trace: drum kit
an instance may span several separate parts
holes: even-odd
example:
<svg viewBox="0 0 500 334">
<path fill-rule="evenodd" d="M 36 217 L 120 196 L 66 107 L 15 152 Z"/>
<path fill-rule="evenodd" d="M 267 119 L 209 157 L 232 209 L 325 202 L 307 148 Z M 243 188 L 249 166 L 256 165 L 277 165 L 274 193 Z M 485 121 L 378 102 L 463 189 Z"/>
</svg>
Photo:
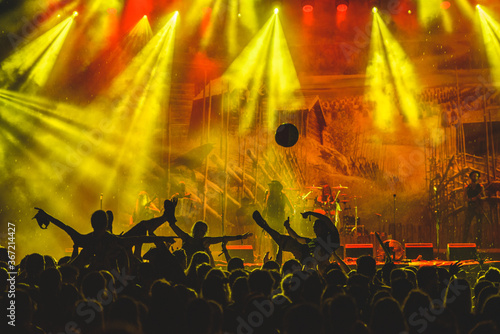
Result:
<svg viewBox="0 0 500 334">
<path fill-rule="evenodd" d="M 328 185 L 324 186 L 315 186 L 305 187 L 305 193 L 298 196 L 298 209 L 304 211 L 313 211 L 324 215 L 330 218 L 335 224 L 341 234 L 348 235 L 357 235 L 364 230 L 358 228 L 361 219 L 357 216 L 357 197 L 348 195 L 347 192 L 348 187 L 342 185 L 330 187 Z"/>
</svg>

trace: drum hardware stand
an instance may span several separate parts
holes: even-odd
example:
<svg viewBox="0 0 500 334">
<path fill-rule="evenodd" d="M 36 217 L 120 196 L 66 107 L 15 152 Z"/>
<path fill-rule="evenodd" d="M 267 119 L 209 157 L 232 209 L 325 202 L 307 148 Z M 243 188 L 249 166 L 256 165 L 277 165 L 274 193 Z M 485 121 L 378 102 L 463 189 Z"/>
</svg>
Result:
<svg viewBox="0 0 500 334">
<path fill-rule="evenodd" d="M 342 190 L 338 190 L 338 191 L 335 198 L 333 202 L 335 206 L 335 225 L 338 229 L 339 221 L 339 211 L 341 211 L 340 206 L 337 202 L 338 197 L 341 191 Z"/>
<path fill-rule="evenodd" d="M 355 223 L 354 227 L 352 231 L 356 232 L 355 233 L 354 235 L 355 237 L 355 243 L 357 243 L 358 230 L 357 229 L 358 222 L 357 205 L 357 199 L 355 195 L 354 197 L 354 203 L 355 219 Z"/>
<path fill-rule="evenodd" d="M 439 257 L 440 245 L 439 231 L 440 229 L 440 214 L 439 207 L 437 189 L 435 185 L 433 188 L 435 196 L 435 204 L 436 224 L 436 235 L 437 257 L 436 255 L 437 259 Z"/>
<path fill-rule="evenodd" d="M 397 230 L 396 223 L 396 194 L 393 194 L 394 202 L 394 234 L 392 239 L 396 240 L 396 228 Z"/>
</svg>

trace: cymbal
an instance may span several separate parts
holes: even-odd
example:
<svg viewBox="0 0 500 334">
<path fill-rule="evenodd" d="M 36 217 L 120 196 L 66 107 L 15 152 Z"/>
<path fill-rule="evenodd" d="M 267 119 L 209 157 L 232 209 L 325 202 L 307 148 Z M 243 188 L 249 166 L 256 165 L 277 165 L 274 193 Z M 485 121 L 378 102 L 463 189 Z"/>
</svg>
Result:
<svg viewBox="0 0 500 334">
<path fill-rule="evenodd" d="M 338 196 L 347 196 L 347 194 L 341 194 Z"/>
<path fill-rule="evenodd" d="M 331 187 L 331 189 L 339 190 L 342 189 L 348 189 L 348 187 L 339 185 L 340 186 Z"/>
<path fill-rule="evenodd" d="M 312 186 L 310 187 L 304 187 L 307 189 L 324 189 L 322 187 Z"/>
</svg>

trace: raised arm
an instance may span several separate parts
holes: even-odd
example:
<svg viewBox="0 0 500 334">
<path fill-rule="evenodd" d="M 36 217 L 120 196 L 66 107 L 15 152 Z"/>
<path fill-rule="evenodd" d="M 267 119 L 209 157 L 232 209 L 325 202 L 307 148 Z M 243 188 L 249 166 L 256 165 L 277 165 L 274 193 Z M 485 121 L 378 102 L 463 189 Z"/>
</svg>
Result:
<svg viewBox="0 0 500 334">
<path fill-rule="evenodd" d="M 344 273 L 344 274 L 348 275 L 348 274 L 351 270 L 349 266 L 337 255 L 335 251 L 331 254 L 333 255 L 333 259 L 338 263 L 341 268 L 341 269 Z"/>
<path fill-rule="evenodd" d="M 286 194 L 283 194 L 285 200 L 285 204 L 287 205 L 289 209 L 291 214 L 294 215 L 295 215 L 295 210 L 290 200 Z"/>
<path fill-rule="evenodd" d="M 277 249 L 276 257 L 275 261 L 280 265 L 281 268 L 282 265 L 282 258 L 283 252 L 281 247 L 279 245 L 278 247 L 278 251 Z"/>
<path fill-rule="evenodd" d="M 169 223 L 169 225 L 176 235 L 182 239 L 184 241 L 190 238 L 191 238 L 191 236 L 185 232 L 175 224 L 175 222 L 171 223 Z"/>
<path fill-rule="evenodd" d="M 302 244 L 306 244 L 308 241 L 308 239 L 300 236 L 291 228 L 290 224 L 289 217 L 288 218 L 284 223 L 284 225 L 288 233 L 291 237 L 297 241 Z"/>
<path fill-rule="evenodd" d="M 306 219 L 311 216 L 312 216 L 325 222 L 328 228 L 332 231 L 338 231 L 334 224 L 330 219 L 329 217 L 320 213 L 311 211 L 307 211 L 307 212 L 300 213 L 304 219 Z"/>
<path fill-rule="evenodd" d="M 85 246 L 84 239 L 83 235 L 71 227 L 65 224 L 56 218 L 47 213 L 42 209 L 35 207 L 38 211 L 34 218 L 38 220 L 43 220 L 51 222 L 58 227 L 67 233 L 73 241 L 75 245 L 81 247 Z"/>
<path fill-rule="evenodd" d="M 222 252 L 224 254 L 227 264 L 231 259 L 231 257 L 228 251 L 226 246 L 226 242 L 224 240 L 221 244 Z"/>
<path fill-rule="evenodd" d="M 229 236 L 211 237 L 204 237 L 204 243 L 208 243 L 209 245 L 224 242 L 240 240 L 246 239 L 254 234 L 251 234 L 253 233 L 248 232 L 242 235 Z"/>
</svg>

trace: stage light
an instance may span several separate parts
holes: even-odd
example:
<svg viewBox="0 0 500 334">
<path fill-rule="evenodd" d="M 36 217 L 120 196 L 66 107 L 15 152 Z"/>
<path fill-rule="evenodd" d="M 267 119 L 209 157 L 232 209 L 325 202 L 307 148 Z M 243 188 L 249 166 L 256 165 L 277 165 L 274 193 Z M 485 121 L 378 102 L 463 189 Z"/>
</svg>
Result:
<svg viewBox="0 0 500 334">
<path fill-rule="evenodd" d="M 143 18 L 146 19 L 147 19 L 147 15 L 144 15 Z"/>
<path fill-rule="evenodd" d="M 379 14 L 376 11 L 373 15 L 373 22 L 370 43 L 370 58 L 366 71 L 366 83 L 368 90 L 365 95 L 368 101 L 374 104 L 374 120 L 376 127 L 389 131 L 395 131 L 399 123 L 397 119 L 402 120 L 412 128 L 417 129 L 419 122 L 419 109 L 417 99 L 421 91 L 419 81 L 414 67 L 404 50 Z"/>
<path fill-rule="evenodd" d="M 336 5 L 337 11 L 342 12 L 346 12 L 348 8 L 349 4 L 349 1 L 347 0 L 336 0 Z"/>
<path fill-rule="evenodd" d="M 73 12 L 73 17 L 74 17 L 78 16 L 78 12 L 76 11 Z"/>
<path fill-rule="evenodd" d="M 302 8 L 304 12 L 309 13 L 313 11 L 314 7 L 314 0 L 302 0 L 301 2 Z"/>
<path fill-rule="evenodd" d="M 488 8 L 477 5 L 477 13 L 479 17 L 479 22 L 482 33 L 484 46 L 489 64 L 492 80 L 495 84 L 496 88 L 500 87 L 498 83 L 500 80 L 500 22 L 495 19 L 488 12 Z"/>
<path fill-rule="evenodd" d="M 295 108 L 289 110 L 298 110 L 303 102 L 296 94 L 300 89 L 300 84 L 280 20 L 280 15 L 273 15 L 231 64 L 222 76 L 222 80 L 229 90 L 238 89 L 249 89 L 248 101 L 259 101 L 259 87 L 265 87 L 267 94 L 266 115 L 268 128 L 274 128 L 278 120 L 277 111 L 282 110 L 284 106 Z M 241 113 L 239 128 L 240 133 L 247 133 L 255 121 L 255 106 L 254 102 L 245 104 Z"/>
<path fill-rule="evenodd" d="M 278 14 L 279 12 L 279 8 L 275 8 L 274 10 L 274 14 Z"/>
<path fill-rule="evenodd" d="M 373 7 L 372 10 L 373 13 L 377 13 L 378 11 L 377 7 Z"/>
<path fill-rule="evenodd" d="M 34 90 L 44 86 L 49 78 L 56 64 L 61 51 L 74 20 L 74 15 L 72 15 L 33 40 L 23 45 L 0 64 L 0 81 L 5 85 L 1 87 L 5 89 L 16 82 L 23 85 L 18 89 L 23 92 Z"/>
<path fill-rule="evenodd" d="M 442 1 L 440 5 L 442 9 L 446 9 L 445 10 L 450 8 L 451 4 L 449 1 Z"/>
</svg>

